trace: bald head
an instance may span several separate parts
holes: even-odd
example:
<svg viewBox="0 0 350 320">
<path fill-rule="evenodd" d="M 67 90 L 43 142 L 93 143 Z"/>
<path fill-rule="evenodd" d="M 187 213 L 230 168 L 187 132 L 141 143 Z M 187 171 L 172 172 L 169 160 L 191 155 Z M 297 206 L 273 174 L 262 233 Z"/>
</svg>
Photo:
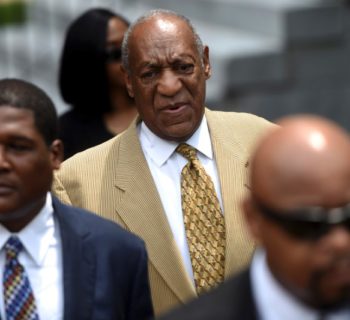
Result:
<svg viewBox="0 0 350 320">
<path fill-rule="evenodd" d="M 329 207 L 340 205 L 350 201 L 350 142 L 348 134 L 335 124 L 325 119 L 313 116 L 296 116 L 285 118 L 279 121 L 281 127 L 268 134 L 261 142 L 256 150 L 252 164 L 251 186 L 253 195 L 265 203 L 278 209 L 291 209 L 298 206 L 315 205 Z"/>
<path fill-rule="evenodd" d="M 344 305 L 349 306 L 350 296 L 350 237 L 350 139 L 347 133 L 334 123 L 322 118 L 313 116 L 294 116 L 282 119 L 278 123 L 280 127 L 269 133 L 260 141 L 252 160 L 251 184 L 251 194 L 244 203 L 244 210 L 247 223 L 252 235 L 264 250 L 268 267 L 276 280 L 294 296 L 313 308 L 340 308 Z"/>
</svg>

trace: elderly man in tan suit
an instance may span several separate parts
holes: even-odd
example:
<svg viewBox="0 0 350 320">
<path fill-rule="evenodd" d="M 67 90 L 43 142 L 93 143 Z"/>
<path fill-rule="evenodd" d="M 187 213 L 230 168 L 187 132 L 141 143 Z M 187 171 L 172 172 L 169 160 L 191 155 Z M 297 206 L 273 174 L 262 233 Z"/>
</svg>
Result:
<svg viewBox="0 0 350 320">
<path fill-rule="evenodd" d="M 184 303 L 246 266 L 250 259 L 253 249 L 253 244 L 244 227 L 240 210 L 242 199 L 247 191 L 246 184 L 248 173 L 249 157 L 257 139 L 272 125 L 267 121 L 252 115 L 229 112 L 215 112 L 205 108 L 205 84 L 211 73 L 208 47 L 203 45 L 192 25 L 186 18 L 169 11 L 157 10 L 149 13 L 137 20 L 128 31 L 123 41 L 123 64 L 129 95 L 134 98 L 140 115 L 125 132 L 105 143 L 76 155 L 65 162 L 55 177 L 53 191 L 64 202 L 88 209 L 119 223 L 145 240 L 149 255 L 149 276 L 155 313 L 160 314 L 176 305 Z M 207 181 L 201 192 L 188 191 L 185 181 L 190 176 L 183 172 L 185 166 L 190 170 L 200 167 L 193 175 Z M 183 143 L 198 157 L 193 163 L 179 151 L 178 145 Z M 196 197 L 200 192 L 205 193 L 205 202 L 191 199 L 193 193 Z M 193 233 L 202 240 L 193 239 Z M 204 217 L 208 221 L 199 222 Z M 209 211 L 211 218 L 205 216 Z"/>
</svg>

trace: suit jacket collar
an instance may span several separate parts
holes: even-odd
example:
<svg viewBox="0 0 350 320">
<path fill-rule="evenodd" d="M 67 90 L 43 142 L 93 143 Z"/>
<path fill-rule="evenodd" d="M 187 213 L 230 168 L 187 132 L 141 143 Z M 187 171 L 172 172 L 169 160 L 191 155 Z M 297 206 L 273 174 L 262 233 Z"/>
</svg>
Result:
<svg viewBox="0 0 350 320">
<path fill-rule="evenodd" d="M 225 217 L 226 235 L 225 277 L 227 277 L 243 267 L 244 259 L 241 258 L 252 253 L 247 251 L 247 236 L 243 236 L 246 227 L 244 221 L 241 208 L 244 195 L 236 191 L 246 189 L 243 184 L 248 180 L 248 172 L 249 156 L 247 152 L 239 139 L 235 137 L 235 128 L 230 127 L 226 127 L 221 118 L 226 116 L 221 113 L 220 115 L 206 108 L 206 115 L 210 134 L 218 171 Z"/>
<path fill-rule="evenodd" d="M 147 248 L 150 262 L 163 278 L 178 298 L 184 302 L 196 295 L 194 287 L 183 265 L 181 256 L 178 250 L 165 214 L 160 198 L 141 148 L 136 127 L 139 119 L 134 122 L 133 126 L 123 133 L 123 139 L 120 139 L 119 151 L 118 152 L 119 156 L 116 160 L 118 169 L 115 173 L 115 183 L 118 193 L 116 199 L 116 204 L 117 212 L 125 224 L 127 228 L 138 234 L 148 244 Z M 133 211 L 133 215 L 129 214 Z M 147 224 L 147 228 L 143 227 Z"/>
<path fill-rule="evenodd" d="M 238 275 L 231 280 L 230 281 L 235 285 L 234 291 L 237 295 L 231 297 L 232 301 L 232 308 L 235 313 L 234 319 L 255 320 L 259 319 L 253 293 L 250 273 L 250 269 L 248 268 Z"/>
<path fill-rule="evenodd" d="M 76 218 L 75 215 L 71 215 L 70 211 L 74 209 L 60 203 L 54 196 L 53 201 L 54 213 L 58 221 L 61 235 L 62 245 L 63 267 L 64 309 L 64 320 L 77 319 L 91 319 L 93 303 L 93 297 L 95 285 L 95 260 L 93 256 L 92 250 L 83 250 L 83 242 L 89 233 L 84 227 Z"/>
</svg>

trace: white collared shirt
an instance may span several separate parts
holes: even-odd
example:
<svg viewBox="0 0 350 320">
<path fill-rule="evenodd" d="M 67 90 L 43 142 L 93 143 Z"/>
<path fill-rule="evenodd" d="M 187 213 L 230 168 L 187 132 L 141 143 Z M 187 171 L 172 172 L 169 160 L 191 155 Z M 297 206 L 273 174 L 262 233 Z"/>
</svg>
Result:
<svg viewBox="0 0 350 320">
<path fill-rule="evenodd" d="M 46 203 L 37 216 L 24 228 L 20 232 L 13 234 L 0 224 L 0 272 L 1 280 L 4 271 L 5 261 L 5 253 L 4 246 L 8 240 L 12 235 L 17 235 L 24 247 L 17 258 L 24 267 L 29 278 L 31 286 L 33 290 L 40 319 L 60 320 L 63 319 L 63 278 L 62 255 L 62 246 L 58 223 L 53 214 L 52 199 L 49 192 L 46 198 Z M 0 309 L 1 319 L 6 320 L 4 309 L 3 290 L 2 279 L 0 282 Z"/>
<path fill-rule="evenodd" d="M 160 197 L 165 212 L 171 228 L 174 238 L 182 256 L 186 270 L 193 281 L 193 273 L 185 232 L 181 201 L 181 188 L 180 184 L 182 168 L 189 162 L 182 156 L 174 151 L 179 143 L 162 139 L 154 134 L 142 121 L 138 128 L 141 145 Z M 207 172 L 211 177 L 222 209 L 223 209 L 220 184 L 215 159 L 213 153 L 210 136 L 205 115 L 197 131 L 185 142 L 198 150 L 198 157 Z"/>
<path fill-rule="evenodd" d="M 320 316 L 319 312 L 303 304 L 288 292 L 275 278 L 270 271 L 266 261 L 266 254 L 262 249 L 258 249 L 255 254 L 252 263 L 250 276 L 252 281 L 253 295 L 257 308 L 261 320 L 300 320 L 318 320 Z M 324 319 L 329 320 L 350 320 L 350 308 L 336 313 L 327 313 Z"/>
</svg>

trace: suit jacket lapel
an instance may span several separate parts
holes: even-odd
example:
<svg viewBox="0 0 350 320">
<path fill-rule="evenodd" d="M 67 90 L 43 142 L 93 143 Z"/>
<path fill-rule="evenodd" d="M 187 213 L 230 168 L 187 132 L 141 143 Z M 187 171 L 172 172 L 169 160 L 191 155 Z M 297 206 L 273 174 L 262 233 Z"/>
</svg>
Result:
<svg viewBox="0 0 350 320">
<path fill-rule="evenodd" d="M 248 156 L 242 147 L 240 142 L 234 139 L 234 128 L 222 128 L 222 122 L 218 122 L 214 114 L 210 111 L 206 109 L 206 115 L 212 143 L 217 165 L 218 173 L 220 178 L 221 192 L 223 201 L 226 229 L 226 246 L 225 273 L 226 277 L 244 267 L 247 263 L 251 256 L 253 248 L 253 241 L 249 244 L 247 244 L 248 235 L 242 214 L 241 206 L 243 201 L 246 189 L 245 185 L 248 178 Z"/>
<path fill-rule="evenodd" d="M 95 260 L 93 254 L 90 250 L 83 250 L 83 239 L 87 236 L 87 232 L 83 231 L 78 221 L 71 220 L 71 215 L 68 220 L 64 211 L 71 210 L 71 209 L 61 204 L 58 200 L 53 197 L 54 212 L 58 220 L 61 236 L 62 243 L 63 261 L 64 315 L 64 320 L 77 319 L 91 319 L 92 314 L 93 298 L 95 283 Z"/>
<path fill-rule="evenodd" d="M 116 201 L 117 213 L 128 228 L 146 241 L 150 262 L 157 270 L 164 280 L 179 299 L 184 302 L 196 295 L 194 287 L 184 267 L 181 256 L 174 239 L 152 176 L 142 151 L 136 129 L 136 122 L 135 126 L 129 129 L 123 134 L 126 136 L 121 139 L 119 150 L 118 167 L 115 178 L 115 185 L 117 189 L 117 197 Z"/>
<path fill-rule="evenodd" d="M 239 281 L 239 291 L 236 291 L 239 296 L 235 299 L 236 305 L 236 313 L 241 319 L 250 320 L 259 320 L 257 309 L 254 298 L 251 280 L 250 273 L 250 269 L 248 268 L 241 273 L 237 278 L 236 276 L 236 281 Z M 233 299 L 236 297 L 230 297 Z"/>
</svg>

